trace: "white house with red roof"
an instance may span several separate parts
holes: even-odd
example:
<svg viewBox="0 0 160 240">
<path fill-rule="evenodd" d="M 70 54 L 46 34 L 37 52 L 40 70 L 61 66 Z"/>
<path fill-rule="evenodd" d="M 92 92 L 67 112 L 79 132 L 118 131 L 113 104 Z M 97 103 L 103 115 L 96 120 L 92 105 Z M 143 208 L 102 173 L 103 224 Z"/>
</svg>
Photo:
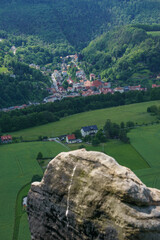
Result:
<svg viewBox="0 0 160 240">
<path fill-rule="evenodd" d="M 72 135 L 67 135 L 66 138 L 66 142 L 69 143 L 76 143 L 76 139 L 75 134 L 70 134 Z"/>
<path fill-rule="evenodd" d="M 1 136 L 1 143 L 5 144 L 6 143 L 11 143 L 12 141 L 12 136 L 10 135 L 4 135 L 6 136 Z"/>
</svg>

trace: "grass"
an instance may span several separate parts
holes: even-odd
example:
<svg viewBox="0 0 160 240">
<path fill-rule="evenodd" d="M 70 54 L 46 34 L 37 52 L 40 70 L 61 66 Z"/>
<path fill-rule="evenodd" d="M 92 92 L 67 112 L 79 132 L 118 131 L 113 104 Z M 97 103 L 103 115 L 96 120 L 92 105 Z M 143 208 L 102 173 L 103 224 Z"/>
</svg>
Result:
<svg viewBox="0 0 160 240">
<path fill-rule="evenodd" d="M 147 34 L 149 34 L 153 36 L 160 36 L 160 31 L 148 31 Z"/>
<path fill-rule="evenodd" d="M 19 235 L 17 240 L 30 240 L 31 238 L 30 234 L 28 221 L 27 218 L 27 213 L 24 213 L 21 218 L 19 229 Z"/>
<path fill-rule="evenodd" d="M 134 171 L 134 170 L 139 169 L 149 168 L 149 166 L 148 164 L 140 154 L 129 144 L 125 144 L 118 140 L 113 140 L 95 147 L 89 144 L 84 144 L 86 150 L 91 151 L 98 151 L 103 152 L 115 158 L 118 163 L 124 166 L 128 167 Z M 73 145 L 69 145 L 72 150 L 79 148 L 80 144 L 75 144 Z"/>
<path fill-rule="evenodd" d="M 160 139 L 160 126 L 159 124 L 157 125 L 152 125 L 138 128 L 131 131 L 128 135 L 130 137 L 132 145 L 135 147 L 140 154 L 144 157 L 151 167 L 160 167 L 160 149 L 159 145 Z"/>
<path fill-rule="evenodd" d="M 160 101 L 153 101 L 149 102 L 135 104 L 122 106 L 104 109 L 86 112 L 66 117 L 57 122 L 51 123 L 44 125 L 11 133 L 10 134 L 15 137 L 17 137 L 22 136 L 24 140 L 29 140 L 38 139 L 39 136 L 46 136 L 50 137 L 57 136 L 65 134 L 69 134 L 78 129 L 79 129 L 84 126 L 90 125 L 97 124 L 98 128 L 103 128 L 104 125 L 107 119 L 111 119 L 114 122 L 119 123 L 122 121 L 126 122 L 128 121 L 132 121 L 139 124 L 145 123 L 149 123 L 153 121 L 155 121 L 156 117 L 151 115 L 147 113 L 147 107 L 153 105 L 160 105 Z"/>
<path fill-rule="evenodd" d="M 136 172 L 135 172 L 146 185 L 151 187 L 155 187 L 160 189 L 160 150 L 159 146 L 160 138 L 160 125 L 151 125 L 132 130 L 129 134 L 130 139 L 133 146 L 142 156 L 148 163 L 151 167 L 150 169 L 137 170 Z"/>
<path fill-rule="evenodd" d="M 18 218 L 21 214 L 21 208 L 20 203 L 24 194 L 23 190 L 17 198 L 17 195 L 20 189 L 27 183 L 29 183 L 34 175 L 42 175 L 43 173 L 36 159 L 37 153 L 41 151 L 43 154 L 43 156 L 50 157 L 56 156 L 59 152 L 68 150 L 58 143 L 52 142 L 33 142 L 31 143 L 24 143 L 5 145 L 0 145 L 0 167 L 1 171 L 0 180 L 0 188 L 1 192 L 0 205 L 0 239 L 11 240 L 18 236 L 17 230 L 18 231 L 17 223 L 14 224 L 14 220 Z M 20 229 L 20 233 L 22 234 L 22 229 Z M 24 225 L 20 223 L 20 227 Z M 14 231 L 14 236 L 12 235 Z M 25 193 L 26 195 L 26 188 Z"/>
<path fill-rule="evenodd" d="M 144 183 L 149 187 L 156 188 L 160 189 L 160 168 L 149 168 L 151 169 L 136 170 L 135 173 L 141 180 Z"/>
</svg>

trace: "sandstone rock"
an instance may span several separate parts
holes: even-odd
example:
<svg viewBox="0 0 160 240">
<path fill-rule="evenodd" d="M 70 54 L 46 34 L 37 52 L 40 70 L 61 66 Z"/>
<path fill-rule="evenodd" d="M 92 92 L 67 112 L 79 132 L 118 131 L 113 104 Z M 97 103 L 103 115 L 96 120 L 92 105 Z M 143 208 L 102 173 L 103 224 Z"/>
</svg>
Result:
<svg viewBox="0 0 160 240">
<path fill-rule="evenodd" d="M 111 157 L 99 152 L 87 151 L 83 149 L 60 154 L 50 162 L 40 183 L 33 183 L 28 195 L 28 207 L 27 209 L 32 239 L 37 240 L 81 240 L 79 239 L 88 240 L 147 240 L 156 240 L 160 239 L 160 191 L 156 189 L 152 189 L 145 186 L 130 169 L 121 166 Z"/>
</svg>

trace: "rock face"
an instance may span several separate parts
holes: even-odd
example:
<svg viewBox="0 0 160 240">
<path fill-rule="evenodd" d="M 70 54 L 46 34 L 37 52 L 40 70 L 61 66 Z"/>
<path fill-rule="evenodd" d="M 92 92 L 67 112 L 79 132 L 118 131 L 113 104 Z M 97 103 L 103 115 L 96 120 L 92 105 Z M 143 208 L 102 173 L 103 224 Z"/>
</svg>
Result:
<svg viewBox="0 0 160 240">
<path fill-rule="evenodd" d="M 121 166 L 111 157 L 99 152 L 87 151 L 83 149 L 60 154 L 50 162 L 41 182 L 37 182 L 33 183 L 28 195 L 28 207 L 27 209 L 32 239 L 37 240 L 78 240 L 82 239 L 87 240 L 156 240 L 160 239 L 160 191 L 156 189 L 147 188 L 130 169 Z"/>
</svg>

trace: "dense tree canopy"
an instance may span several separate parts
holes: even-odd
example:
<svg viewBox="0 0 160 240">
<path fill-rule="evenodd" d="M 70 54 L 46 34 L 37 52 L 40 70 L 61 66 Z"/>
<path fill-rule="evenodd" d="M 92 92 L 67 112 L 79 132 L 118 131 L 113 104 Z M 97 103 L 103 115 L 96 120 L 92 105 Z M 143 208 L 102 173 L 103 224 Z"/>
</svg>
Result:
<svg viewBox="0 0 160 240">
<path fill-rule="evenodd" d="M 82 51 L 82 55 L 83 59 L 82 66 L 85 69 L 86 73 L 94 72 L 96 75 L 101 74 L 102 79 L 106 79 L 111 82 L 120 84 L 125 86 L 127 84 L 133 85 L 140 84 L 143 86 L 147 86 L 147 81 L 148 83 L 151 76 L 153 80 L 160 72 L 160 38 L 159 33 L 155 36 L 150 32 L 146 32 L 144 24 L 141 29 L 139 24 L 137 27 L 129 26 L 118 29 L 104 34 L 93 41 Z M 153 25 L 153 28 L 145 26 L 151 30 L 155 30 Z M 157 29 L 160 29 L 160 25 Z"/>
<path fill-rule="evenodd" d="M 160 6 L 159 1 L 135 0 L 125 1 L 127 0 L 100 0 L 102 1 L 92 0 L 51 0 L 1 0 L 0 19 L 0 29 L 6 30 L 13 33 L 39 36 L 45 41 L 57 43 L 63 43 L 74 46 L 78 49 L 82 49 L 90 40 L 104 32 L 110 30 L 113 26 L 139 23 L 147 24 L 158 23 L 160 22 L 160 14 L 159 16 Z"/>
</svg>

